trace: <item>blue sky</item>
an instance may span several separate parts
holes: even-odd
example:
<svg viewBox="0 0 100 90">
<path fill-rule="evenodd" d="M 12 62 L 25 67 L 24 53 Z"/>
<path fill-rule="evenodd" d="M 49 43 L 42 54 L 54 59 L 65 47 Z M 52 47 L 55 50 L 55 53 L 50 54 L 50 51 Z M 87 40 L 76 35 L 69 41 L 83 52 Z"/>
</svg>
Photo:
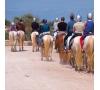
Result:
<svg viewBox="0 0 100 90">
<path fill-rule="evenodd" d="M 80 15 L 82 16 L 82 21 L 86 20 L 86 17 L 87 13 L 91 12 L 92 13 L 94 14 L 94 0 L 5 0 L 5 18 L 11 21 L 12 21 L 15 16 L 19 16 L 20 17 L 26 13 L 31 13 L 31 14 L 39 16 L 41 20 L 42 19 L 45 18 L 49 21 L 51 21 L 55 20 L 56 17 L 61 18 L 63 15 L 68 23 L 69 20 L 69 17 L 70 13 L 74 13 L 75 15 L 75 16 L 79 14 Z"/>
</svg>

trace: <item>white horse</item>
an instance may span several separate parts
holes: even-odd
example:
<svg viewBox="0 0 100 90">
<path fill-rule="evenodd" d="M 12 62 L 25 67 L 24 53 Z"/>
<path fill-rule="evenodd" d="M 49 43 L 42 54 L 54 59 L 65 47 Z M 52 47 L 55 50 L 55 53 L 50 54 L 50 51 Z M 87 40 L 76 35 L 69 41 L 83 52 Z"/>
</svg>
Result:
<svg viewBox="0 0 100 90">
<path fill-rule="evenodd" d="M 24 31 L 20 30 L 18 31 L 17 31 L 19 35 L 18 38 L 19 51 L 21 51 L 22 50 L 23 52 L 23 43 L 25 38 Z M 21 49 L 21 47 L 22 47 L 22 48 Z"/>
<path fill-rule="evenodd" d="M 90 35 L 88 36 L 84 39 L 84 43 L 83 48 L 85 52 L 85 57 L 86 55 L 85 59 L 86 57 L 86 61 L 87 63 L 86 64 L 87 72 L 93 72 L 94 70 L 94 35 Z"/>
<path fill-rule="evenodd" d="M 9 34 L 9 38 L 11 47 L 11 51 L 16 51 L 16 47 L 18 36 L 17 37 L 17 32 L 15 31 L 10 31 Z"/>
<path fill-rule="evenodd" d="M 56 44 L 55 40 L 56 42 L 56 36 L 58 32 L 57 30 L 55 33 L 54 31 L 53 41 L 54 39 L 53 50 L 55 48 Z M 58 48 L 56 48 L 56 52 L 58 52 Z"/>
<path fill-rule="evenodd" d="M 39 49 L 39 47 L 37 43 L 39 33 L 36 31 L 32 32 L 31 35 L 32 45 L 32 49 L 33 53 L 35 48 L 37 52 Z"/>
<path fill-rule="evenodd" d="M 71 62 L 72 62 L 72 66 L 74 67 L 75 65 L 75 70 L 79 70 L 83 69 L 83 53 L 81 53 L 80 41 L 80 37 L 82 36 L 78 36 L 76 37 L 71 41 L 73 42 L 71 48 L 72 53 L 71 51 L 71 54 L 70 58 L 71 56 L 73 57 L 73 58 Z M 71 35 L 68 39 L 67 48 L 69 45 L 69 41 L 71 37 Z M 71 58 L 70 59 L 69 61 L 70 63 Z"/>
<path fill-rule="evenodd" d="M 44 35 L 42 39 L 42 43 L 44 44 L 44 47 L 41 46 L 41 60 L 43 60 L 43 57 L 46 57 L 46 60 L 49 60 L 49 56 L 51 61 L 52 60 L 52 56 L 53 42 L 53 37 L 50 35 Z"/>
</svg>

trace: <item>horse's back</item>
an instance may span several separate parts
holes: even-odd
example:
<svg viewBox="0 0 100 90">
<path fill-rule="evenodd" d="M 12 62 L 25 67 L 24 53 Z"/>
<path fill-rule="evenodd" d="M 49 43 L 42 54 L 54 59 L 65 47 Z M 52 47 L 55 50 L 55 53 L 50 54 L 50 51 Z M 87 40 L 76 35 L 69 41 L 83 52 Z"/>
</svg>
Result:
<svg viewBox="0 0 100 90">
<path fill-rule="evenodd" d="M 44 56 L 47 57 L 49 56 L 53 48 L 53 44 L 52 46 L 53 42 L 53 37 L 50 35 L 44 35 L 42 39 L 44 44 Z"/>
<path fill-rule="evenodd" d="M 18 32 L 19 36 L 24 36 L 24 31 L 20 30 Z"/>
<path fill-rule="evenodd" d="M 78 36 L 74 38 L 74 41 L 72 45 L 72 49 L 76 51 L 79 47 L 80 49 L 80 40 L 81 36 Z"/>
<path fill-rule="evenodd" d="M 17 39 L 17 32 L 15 31 L 10 31 L 9 34 L 9 39 L 13 39 L 11 38 L 16 39 Z"/>
<path fill-rule="evenodd" d="M 90 47 L 90 48 L 94 48 L 94 36 L 92 35 L 88 36 L 87 36 L 84 41 L 84 46 L 83 44 L 84 49 L 86 49 Z"/>
<path fill-rule="evenodd" d="M 44 37 L 43 35 L 43 40 L 46 41 L 48 40 L 53 41 L 53 37 L 50 35 L 45 35 Z"/>
<path fill-rule="evenodd" d="M 66 35 L 67 34 L 60 34 L 58 37 L 58 43 L 59 45 L 63 45 L 64 39 Z"/>
</svg>

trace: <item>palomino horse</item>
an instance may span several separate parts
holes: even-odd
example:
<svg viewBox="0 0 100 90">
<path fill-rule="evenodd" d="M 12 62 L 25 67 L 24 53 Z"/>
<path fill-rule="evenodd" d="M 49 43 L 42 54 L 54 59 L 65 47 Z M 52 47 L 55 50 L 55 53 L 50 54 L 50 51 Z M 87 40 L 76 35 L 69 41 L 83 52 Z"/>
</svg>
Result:
<svg viewBox="0 0 100 90">
<path fill-rule="evenodd" d="M 87 57 L 84 57 L 88 59 L 86 59 L 87 65 L 87 72 L 93 72 L 94 70 L 94 35 L 90 35 L 88 36 L 84 39 L 84 43 L 83 48 L 85 52 L 85 56 Z"/>
<path fill-rule="evenodd" d="M 63 48 L 64 38 L 66 35 L 65 33 L 61 34 L 60 34 L 56 40 L 56 44 L 57 46 L 60 59 L 60 63 L 61 63 L 64 62 L 62 63 L 66 62 L 66 53 L 63 52 L 63 50 L 64 46 Z"/>
<path fill-rule="evenodd" d="M 16 51 L 17 38 L 18 38 L 17 36 L 17 32 L 15 31 L 10 31 L 9 34 L 9 38 L 11 46 L 11 51 Z"/>
<path fill-rule="evenodd" d="M 18 39 L 19 51 L 23 50 L 23 43 L 25 38 L 24 31 L 20 30 L 19 29 L 18 34 L 19 34 Z M 22 47 L 22 48 L 21 49 L 21 47 Z"/>
<path fill-rule="evenodd" d="M 39 33 L 36 31 L 32 32 L 31 34 L 32 46 L 32 51 L 34 52 L 35 47 L 37 52 L 39 49 L 37 42 Z"/>
<path fill-rule="evenodd" d="M 72 51 L 71 54 L 73 58 L 72 63 L 73 66 L 75 66 L 75 70 L 77 70 L 75 71 L 83 69 L 83 53 L 81 53 L 80 41 L 80 37 L 82 36 L 78 36 L 76 37 L 71 41 L 73 42 L 71 48 Z M 71 38 L 71 37 L 72 36 L 68 37 Z M 69 40 L 70 40 L 70 39 L 69 38 Z"/>
<path fill-rule="evenodd" d="M 49 56 L 51 61 L 52 60 L 52 56 L 53 42 L 53 37 L 50 35 L 44 35 L 42 39 L 43 47 L 41 45 L 41 60 L 43 60 L 43 56 L 46 57 L 46 60 L 49 60 Z"/>
</svg>

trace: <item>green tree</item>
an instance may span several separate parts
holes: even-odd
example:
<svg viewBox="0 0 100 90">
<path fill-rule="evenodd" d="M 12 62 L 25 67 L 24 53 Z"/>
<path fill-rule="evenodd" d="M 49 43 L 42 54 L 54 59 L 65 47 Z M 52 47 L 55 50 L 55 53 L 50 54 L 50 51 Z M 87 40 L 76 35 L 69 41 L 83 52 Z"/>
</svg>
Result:
<svg viewBox="0 0 100 90">
<path fill-rule="evenodd" d="M 48 23 L 50 27 L 50 33 L 52 36 L 53 28 L 54 21 L 49 21 Z"/>
<path fill-rule="evenodd" d="M 11 23 L 9 20 L 5 19 L 5 23 L 6 27 L 8 27 L 12 24 Z"/>
<path fill-rule="evenodd" d="M 18 22 L 20 19 L 20 17 L 16 17 L 18 16 L 14 17 L 13 21 L 16 23 L 18 23 Z"/>
</svg>

